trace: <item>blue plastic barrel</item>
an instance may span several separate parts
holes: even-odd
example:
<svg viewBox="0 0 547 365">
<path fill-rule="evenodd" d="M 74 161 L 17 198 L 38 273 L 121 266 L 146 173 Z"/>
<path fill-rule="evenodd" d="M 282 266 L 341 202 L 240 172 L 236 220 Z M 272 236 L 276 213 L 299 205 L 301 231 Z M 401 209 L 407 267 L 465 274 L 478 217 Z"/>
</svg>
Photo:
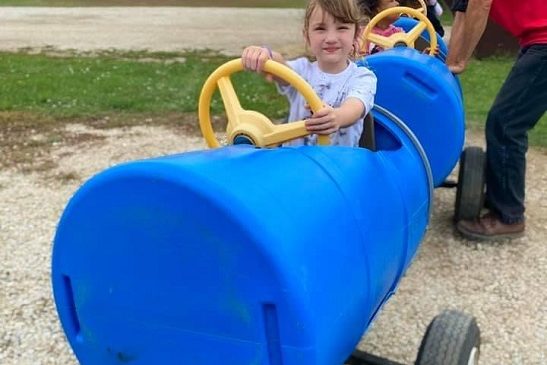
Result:
<svg viewBox="0 0 547 365">
<path fill-rule="evenodd" d="M 424 148 L 431 167 L 435 187 L 440 186 L 453 169 L 459 158 L 465 137 L 465 119 L 463 101 L 458 83 L 444 63 L 435 58 L 420 53 L 413 49 L 401 47 L 396 47 L 367 57 L 358 61 L 357 65 L 369 67 L 376 75 L 378 80 L 375 103 L 388 110 L 402 120 L 410 128 Z"/>
<path fill-rule="evenodd" d="M 341 364 L 353 350 L 377 312 L 393 292 L 422 240 L 429 218 L 432 184 L 428 162 L 415 136 L 387 112 L 376 112 L 378 152 L 346 147 L 311 147 L 260 149 L 242 145 L 126 163 L 107 170 L 90 179 L 72 197 L 61 218 L 54 242 L 52 276 L 55 301 L 64 330 L 80 364 L 213 364 L 326 365 Z"/>
<path fill-rule="evenodd" d="M 402 28 L 408 33 L 418 22 L 416 19 L 408 17 L 401 17 L 393 24 Z M 439 51 L 436 58 L 445 63 L 448 53 L 448 48 L 445 42 L 441 36 L 437 32 L 437 39 Z M 463 100 L 463 91 L 461 85 L 460 79 L 457 75 L 453 75 L 458 91 Z M 422 32 L 421 37 L 424 40 L 429 43 L 430 39 L 429 32 L 426 30 Z"/>
</svg>

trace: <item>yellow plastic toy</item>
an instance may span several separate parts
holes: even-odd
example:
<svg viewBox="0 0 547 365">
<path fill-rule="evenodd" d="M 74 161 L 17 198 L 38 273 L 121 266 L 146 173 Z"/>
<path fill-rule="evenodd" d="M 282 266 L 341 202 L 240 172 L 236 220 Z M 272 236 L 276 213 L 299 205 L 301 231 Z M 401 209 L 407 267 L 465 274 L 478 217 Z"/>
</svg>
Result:
<svg viewBox="0 0 547 365">
<path fill-rule="evenodd" d="M 421 12 L 425 15 L 427 16 L 427 7 L 424 0 L 420 0 L 416 1 L 420 4 L 420 7 L 415 9 Z"/>
<path fill-rule="evenodd" d="M 212 95 L 218 85 L 225 108 L 228 121 L 226 133 L 229 144 L 247 143 L 260 147 L 275 147 L 286 141 L 305 136 L 311 134 L 306 130 L 304 120 L 278 125 L 271 122 L 269 118 L 259 112 L 243 109 L 233 87 L 230 77 L 233 73 L 243 70 L 242 60 L 238 58 L 221 65 L 207 79 L 200 94 L 198 110 L 200 128 L 207 143 L 210 148 L 220 147 L 220 144 L 213 130 L 210 115 L 210 106 Z M 324 104 L 308 83 L 290 68 L 272 60 L 268 60 L 264 66 L 264 71 L 282 79 L 297 89 L 305 98 L 313 112 L 318 111 Z M 323 145 L 331 144 L 329 136 L 318 135 L 318 144 Z"/>
</svg>

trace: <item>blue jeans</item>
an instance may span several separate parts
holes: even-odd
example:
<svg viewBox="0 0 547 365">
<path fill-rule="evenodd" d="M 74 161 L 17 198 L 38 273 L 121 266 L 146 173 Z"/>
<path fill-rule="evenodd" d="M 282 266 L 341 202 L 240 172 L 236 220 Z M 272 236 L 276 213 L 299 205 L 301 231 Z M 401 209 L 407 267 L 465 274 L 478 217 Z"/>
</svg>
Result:
<svg viewBox="0 0 547 365">
<path fill-rule="evenodd" d="M 547 109 L 547 44 L 538 44 L 521 49 L 517 59 L 497 96 L 488 116 L 486 124 L 487 160 L 486 168 L 487 202 L 489 208 L 499 215 L 502 222 L 509 224 L 524 221 L 524 213 L 526 154 L 528 147 L 528 131 L 534 127 Z"/>
</svg>

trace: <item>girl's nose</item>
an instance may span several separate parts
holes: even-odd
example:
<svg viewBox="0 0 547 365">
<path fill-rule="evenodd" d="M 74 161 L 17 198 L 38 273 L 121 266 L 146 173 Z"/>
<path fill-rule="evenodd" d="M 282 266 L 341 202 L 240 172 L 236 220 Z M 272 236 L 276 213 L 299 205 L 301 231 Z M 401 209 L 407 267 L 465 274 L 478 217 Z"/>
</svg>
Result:
<svg viewBox="0 0 547 365">
<path fill-rule="evenodd" d="M 326 35 L 325 41 L 328 42 L 335 42 L 337 39 L 336 32 L 334 31 L 328 31 Z"/>
</svg>

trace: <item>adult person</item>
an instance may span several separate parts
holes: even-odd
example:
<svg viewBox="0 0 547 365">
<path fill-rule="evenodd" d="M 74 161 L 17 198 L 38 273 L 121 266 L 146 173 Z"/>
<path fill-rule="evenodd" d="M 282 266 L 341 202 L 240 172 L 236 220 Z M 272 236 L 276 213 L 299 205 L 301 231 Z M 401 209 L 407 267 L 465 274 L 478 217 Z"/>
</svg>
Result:
<svg viewBox="0 0 547 365">
<path fill-rule="evenodd" d="M 518 39 L 521 47 L 518 57 L 497 96 L 488 114 L 485 131 L 487 151 L 486 156 L 486 203 L 489 209 L 488 213 L 473 221 L 463 220 L 457 223 L 457 230 L 466 237 L 472 239 L 487 240 L 518 237 L 524 233 L 525 227 L 524 210 L 526 155 L 528 144 L 528 131 L 534 127 L 547 109 L 547 6 L 544 0 L 468 0 L 468 6 L 462 6 L 458 0 L 454 7 L 460 10 L 456 15 L 446 63 L 452 72 L 458 74 L 464 71 L 471 56 L 485 29 L 489 14 L 493 20 L 506 29 Z"/>
</svg>

